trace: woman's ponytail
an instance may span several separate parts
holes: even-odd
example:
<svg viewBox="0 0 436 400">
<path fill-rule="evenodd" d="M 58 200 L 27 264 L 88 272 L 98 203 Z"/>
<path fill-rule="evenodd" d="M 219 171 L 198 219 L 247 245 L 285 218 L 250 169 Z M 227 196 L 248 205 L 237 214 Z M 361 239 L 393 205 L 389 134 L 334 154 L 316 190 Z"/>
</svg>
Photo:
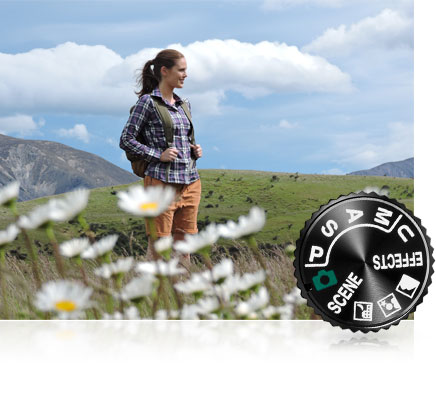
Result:
<svg viewBox="0 0 436 400">
<path fill-rule="evenodd" d="M 161 79 L 161 68 L 164 66 L 169 69 L 175 65 L 177 60 L 184 57 L 183 54 L 176 50 L 170 49 L 165 49 L 158 53 L 154 60 L 150 60 L 146 62 L 141 72 L 138 76 L 137 81 L 138 86 L 141 88 L 136 94 L 140 97 L 146 94 L 149 94 L 158 86 Z"/>
<path fill-rule="evenodd" d="M 140 75 L 138 75 L 137 83 L 141 88 L 141 90 L 135 93 L 140 97 L 144 95 L 144 94 L 148 94 L 152 92 L 155 87 L 159 84 L 159 81 L 154 74 L 152 67 L 154 60 L 148 60 L 144 66 Z"/>
</svg>

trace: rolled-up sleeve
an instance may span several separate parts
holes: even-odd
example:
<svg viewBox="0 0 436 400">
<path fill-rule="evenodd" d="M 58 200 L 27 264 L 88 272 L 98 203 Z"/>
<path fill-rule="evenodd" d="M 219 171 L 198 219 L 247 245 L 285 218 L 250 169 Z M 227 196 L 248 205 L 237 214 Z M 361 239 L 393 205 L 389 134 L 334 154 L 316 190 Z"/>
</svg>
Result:
<svg viewBox="0 0 436 400">
<path fill-rule="evenodd" d="M 120 139 L 120 148 L 127 152 L 140 156 L 149 161 L 159 160 L 162 153 L 161 149 L 150 147 L 145 144 L 141 143 L 137 140 L 138 137 L 143 131 L 147 121 L 153 111 L 152 98 L 146 95 L 141 97 L 131 111 L 130 116 L 122 132 Z"/>
</svg>

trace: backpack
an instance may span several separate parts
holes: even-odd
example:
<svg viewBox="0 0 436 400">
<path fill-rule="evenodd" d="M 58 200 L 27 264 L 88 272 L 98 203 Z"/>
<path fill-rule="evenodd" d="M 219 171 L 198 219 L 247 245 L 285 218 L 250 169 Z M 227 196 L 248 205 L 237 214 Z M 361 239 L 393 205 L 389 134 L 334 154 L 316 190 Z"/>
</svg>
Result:
<svg viewBox="0 0 436 400">
<path fill-rule="evenodd" d="M 151 96 L 153 102 L 159 116 L 163 124 L 164 132 L 168 148 L 174 146 L 174 135 L 173 122 L 165 103 L 160 97 L 155 96 Z M 139 177 L 144 178 L 147 167 L 149 162 L 136 154 L 125 151 L 126 157 L 130 161 L 133 172 Z M 191 125 L 188 135 L 190 143 L 195 145 L 195 140 L 194 131 L 191 114 L 186 102 L 184 101 L 181 105 Z M 168 181 L 170 165 L 168 161 L 166 169 L 166 178 Z M 142 136 L 138 135 L 136 139 L 139 143 L 145 144 Z M 192 159 L 196 159 L 194 153 L 191 148 L 191 153 Z M 134 106 L 132 106 L 129 113 L 132 113 Z M 191 159 L 191 169 L 193 162 Z"/>
</svg>

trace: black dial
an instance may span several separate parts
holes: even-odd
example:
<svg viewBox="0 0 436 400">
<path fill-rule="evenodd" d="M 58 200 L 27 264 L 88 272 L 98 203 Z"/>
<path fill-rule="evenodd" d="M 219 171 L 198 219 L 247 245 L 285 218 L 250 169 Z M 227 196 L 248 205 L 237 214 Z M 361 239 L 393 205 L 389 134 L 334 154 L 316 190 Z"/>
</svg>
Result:
<svg viewBox="0 0 436 400">
<path fill-rule="evenodd" d="M 431 281 L 433 258 L 429 239 L 419 220 L 403 205 L 394 200 L 372 193 L 368 194 L 363 192 L 340 197 L 321 207 L 306 224 L 300 235 L 295 252 L 295 272 L 298 286 L 311 307 L 325 320 L 336 326 L 362 332 L 375 331 L 398 323 L 410 314 L 422 300 Z"/>
</svg>

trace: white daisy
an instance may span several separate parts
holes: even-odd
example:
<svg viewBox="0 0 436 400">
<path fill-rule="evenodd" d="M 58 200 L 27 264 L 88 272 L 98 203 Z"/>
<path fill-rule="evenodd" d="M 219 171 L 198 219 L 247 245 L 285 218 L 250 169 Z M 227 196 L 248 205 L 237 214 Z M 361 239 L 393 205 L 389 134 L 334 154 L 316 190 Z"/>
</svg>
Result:
<svg viewBox="0 0 436 400">
<path fill-rule="evenodd" d="M 178 311 L 176 310 L 171 310 L 170 309 L 169 314 L 167 310 L 163 309 L 157 311 L 154 317 L 154 319 L 159 320 L 168 320 L 179 319 L 180 316 Z"/>
<path fill-rule="evenodd" d="M 125 286 L 121 292 L 119 297 L 123 300 L 138 301 L 142 299 L 146 296 L 151 295 L 153 288 L 153 283 L 155 282 L 155 278 L 151 275 L 147 274 L 143 274 L 142 276 L 134 278 Z"/>
<path fill-rule="evenodd" d="M 175 198 L 175 192 L 172 187 L 164 186 L 151 186 L 146 188 L 137 185 L 129 188 L 128 191 L 116 193 L 119 199 L 118 206 L 123 210 L 134 215 L 145 217 L 155 217 L 159 215 L 167 209 Z"/>
<path fill-rule="evenodd" d="M 133 306 L 131 306 L 124 311 L 124 313 L 117 311 L 112 314 L 104 313 L 102 319 L 107 320 L 134 320 L 141 319 L 137 308 Z"/>
<path fill-rule="evenodd" d="M 0 247 L 1 247 L 15 240 L 15 239 L 20 231 L 18 227 L 14 224 L 10 224 L 6 229 L 7 230 L 1 230 L 0 233 Z"/>
<path fill-rule="evenodd" d="M 118 235 L 109 235 L 96 242 L 90 246 L 81 253 L 82 258 L 89 259 L 94 259 L 100 256 L 102 256 L 111 251 L 114 247 L 118 238 Z"/>
<path fill-rule="evenodd" d="M 76 238 L 62 243 L 59 247 L 62 256 L 72 258 L 78 256 L 86 249 L 89 247 L 90 243 L 88 239 L 86 238 Z"/>
<path fill-rule="evenodd" d="M 295 305 L 306 304 L 307 300 L 301 296 L 301 291 L 296 285 L 291 291 L 290 293 L 284 295 L 283 298 L 284 302 L 291 305 Z"/>
<path fill-rule="evenodd" d="M 118 274 L 127 272 L 131 270 L 133 265 L 134 260 L 132 256 L 124 259 L 120 259 L 113 263 L 104 264 L 99 268 L 95 269 L 94 272 L 97 276 L 103 277 L 109 279 L 112 275 L 116 275 Z"/>
<path fill-rule="evenodd" d="M 249 290 L 253 289 L 264 282 L 266 276 L 264 270 L 260 270 L 253 273 L 247 273 L 242 276 L 238 275 L 229 275 L 222 284 L 218 285 L 206 291 L 206 294 L 211 295 L 217 294 L 222 300 L 226 301 L 230 300 L 231 296 L 239 292 L 245 292 Z M 207 277 L 206 273 L 209 273 L 209 277 L 211 272 L 207 271 L 202 273 Z"/>
<path fill-rule="evenodd" d="M 231 220 L 224 224 L 218 226 L 219 234 L 223 237 L 231 239 L 235 239 L 251 235 L 261 230 L 265 223 L 266 218 L 264 210 L 258 207 L 253 207 L 249 212 L 248 216 L 240 216 L 237 224 Z"/>
<path fill-rule="evenodd" d="M 210 279 L 205 278 L 202 274 L 193 274 L 189 280 L 184 282 L 177 282 L 174 286 L 179 292 L 187 294 L 197 293 L 201 293 L 207 290 L 211 289 Z M 209 276 L 210 274 L 209 270 L 205 272 L 209 272 Z"/>
<path fill-rule="evenodd" d="M 389 190 L 385 188 L 381 188 L 374 186 L 368 186 L 363 189 L 363 192 L 368 193 L 374 192 L 377 194 L 384 196 L 389 196 Z M 355 193 L 359 193 L 359 190 L 358 192 Z"/>
<path fill-rule="evenodd" d="M 92 306 L 90 299 L 92 293 L 92 289 L 84 286 L 84 285 L 78 282 L 61 280 L 59 281 L 52 281 L 44 283 L 40 291 L 36 294 L 36 298 L 34 303 L 37 308 L 42 311 L 56 312 L 58 317 L 62 319 L 75 319 L 80 318 L 83 314 L 83 310 Z"/>
<path fill-rule="evenodd" d="M 200 307 L 196 304 L 185 304 L 182 309 L 180 313 L 180 318 L 183 320 L 195 320 L 199 319 Z"/>
<path fill-rule="evenodd" d="M 8 204 L 13 200 L 17 198 L 19 194 L 19 190 L 20 184 L 18 181 L 14 181 L 0 188 L 0 205 L 4 205 Z"/>
<path fill-rule="evenodd" d="M 150 262 L 146 262 L 138 263 L 136 269 L 140 272 L 153 275 L 160 276 L 172 276 L 181 274 L 186 273 L 185 269 L 178 268 L 177 265 L 179 260 L 176 258 L 167 262 L 162 260 L 159 260 Z"/>
<path fill-rule="evenodd" d="M 141 319 L 139 313 L 138 309 L 134 306 L 130 306 L 124 311 L 124 315 L 125 319 L 130 320 L 134 320 Z"/>
<path fill-rule="evenodd" d="M 252 273 L 248 272 L 242 276 L 238 275 L 233 275 L 226 279 L 224 283 L 220 286 L 223 286 L 224 290 L 230 293 L 235 293 L 240 291 L 243 292 L 252 289 L 256 286 L 261 284 L 265 279 L 265 273 L 262 269 L 258 271 Z"/>
<path fill-rule="evenodd" d="M 261 312 L 262 316 L 267 319 L 272 319 L 288 320 L 292 319 L 294 307 L 290 305 L 279 306 L 277 307 L 271 305 L 261 310 Z"/>
<path fill-rule="evenodd" d="M 236 294 L 240 289 L 240 277 L 231 275 L 232 276 L 227 277 L 223 284 L 217 285 L 206 292 L 206 294 L 211 295 L 218 295 L 223 301 L 228 302 L 232 295 Z"/>
<path fill-rule="evenodd" d="M 290 244 L 286 246 L 284 250 L 286 255 L 287 254 L 289 257 L 293 257 L 294 255 L 294 253 L 296 249 L 295 245 L 291 244 Z"/>
<path fill-rule="evenodd" d="M 123 320 L 123 315 L 121 312 L 117 311 L 116 310 L 113 314 L 105 313 L 103 313 L 102 318 L 104 320 Z"/>
<path fill-rule="evenodd" d="M 216 264 L 212 269 L 212 271 L 209 270 L 205 271 L 200 274 L 204 281 L 212 282 L 219 285 L 223 283 L 225 279 L 232 276 L 233 270 L 233 264 L 232 260 L 228 259 L 223 259 L 220 263 Z"/>
<path fill-rule="evenodd" d="M 248 272 L 245 274 L 241 276 L 241 280 L 240 285 L 241 290 L 247 290 L 252 288 L 257 285 L 260 285 L 265 279 L 266 275 L 264 270 L 260 269 L 259 271 L 253 272 Z"/>
<path fill-rule="evenodd" d="M 78 189 L 73 191 L 66 194 L 63 198 L 57 199 L 52 199 L 51 201 L 53 209 L 52 210 L 52 216 L 53 220 L 58 222 L 62 222 L 70 220 L 82 212 L 86 207 L 88 203 L 89 193 L 90 191 L 87 189 Z"/>
<path fill-rule="evenodd" d="M 269 300 L 269 296 L 267 291 L 265 287 L 261 287 L 258 293 L 253 293 L 249 299 L 245 302 L 241 302 L 236 306 L 235 311 L 238 315 L 242 316 L 246 316 L 263 308 L 268 304 Z"/>
<path fill-rule="evenodd" d="M 177 241 L 174 245 L 174 249 L 184 254 L 189 254 L 194 253 L 200 251 L 213 244 L 217 241 L 219 237 L 219 233 L 216 224 L 211 223 L 205 229 L 197 234 L 193 235 L 185 235 L 184 240 L 182 241 Z"/>
<path fill-rule="evenodd" d="M 219 310 L 220 306 L 218 299 L 215 297 L 206 297 L 208 298 L 203 298 L 198 301 L 197 303 L 198 309 L 199 307 L 198 313 L 204 315 L 212 313 Z"/>
<path fill-rule="evenodd" d="M 167 237 L 162 237 L 155 242 L 154 245 L 156 252 L 161 253 L 165 251 L 171 250 L 173 242 L 173 237 L 171 236 L 165 236 Z"/>
<path fill-rule="evenodd" d="M 17 224 L 20 228 L 27 229 L 36 229 L 41 227 L 49 222 L 53 220 L 53 211 L 55 204 L 52 202 L 50 202 L 39 206 L 33 209 L 29 214 L 25 215 L 19 217 Z"/>
<path fill-rule="evenodd" d="M 216 264 L 212 269 L 212 273 L 211 275 L 210 271 L 205 271 L 203 274 L 204 276 L 209 275 L 209 277 L 213 276 L 213 281 L 216 283 L 221 281 L 229 276 L 233 273 L 233 264 L 232 260 L 228 259 L 223 259 L 220 263 Z"/>
</svg>

